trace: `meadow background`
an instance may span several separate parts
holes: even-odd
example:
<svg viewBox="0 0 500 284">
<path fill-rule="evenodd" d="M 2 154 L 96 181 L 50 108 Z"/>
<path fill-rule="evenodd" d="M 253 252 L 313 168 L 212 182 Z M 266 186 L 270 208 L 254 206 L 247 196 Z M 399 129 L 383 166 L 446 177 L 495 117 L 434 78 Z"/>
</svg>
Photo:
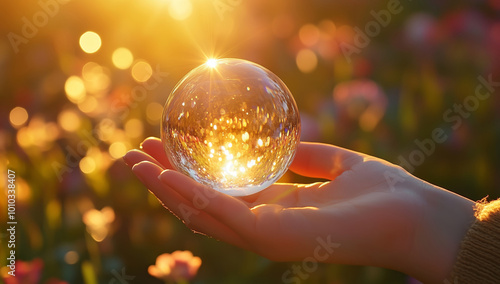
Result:
<svg viewBox="0 0 500 284">
<path fill-rule="evenodd" d="M 232 57 L 250 60 L 266 67 L 279 76 L 293 93 L 301 113 L 302 140 L 328 143 L 367 153 L 398 164 L 405 159 L 416 176 L 474 200 L 500 197 L 500 114 L 499 83 L 481 88 L 482 99 L 475 93 L 482 80 L 500 82 L 500 0 L 459 1 L 363 0 L 340 1 L 254 0 L 118 0 L 98 1 L 31 0 L 27 1 L 3 1 L 0 5 L 0 163 L 2 186 L 7 185 L 7 169 L 16 171 L 16 252 L 18 271 L 26 280 L 2 279 L 7 283 L 162 283 L 147 272 L 160 254 L 186 249 L 202 259 L 202 264 L 192 283 L 281 283 L 284 274 L 294 263 L 278 263 L 192 232 L 160 205 L 124 164 L 121 158 L 126 151 L 138 147 L 143 138 L 160 135 L 160 118 L 164 102 L 178 79 L 210 57 Z M 417 283 L 401 273 L 379 268 L 324 264 L 300 283 Z M 7 240 L 7 190 L 0 192 L 0 263 L 2 276 L 6 276 Z M 447 138 L 423 150 L 420 145 L 429 145 L 434 129 L 441 129 Z M 308 182 L 312 180 L 287 173 L 280 181 Z"/>
</svg>

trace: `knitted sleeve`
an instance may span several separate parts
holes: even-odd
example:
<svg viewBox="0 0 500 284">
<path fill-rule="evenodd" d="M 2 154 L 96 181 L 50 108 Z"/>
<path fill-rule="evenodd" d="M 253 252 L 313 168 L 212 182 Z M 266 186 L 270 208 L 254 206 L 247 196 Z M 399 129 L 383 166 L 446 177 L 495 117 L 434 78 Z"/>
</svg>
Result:
<svg viewBox="0 0 500 284">
<path fill-rule="evenodd" d="M 480 202 L 476 204 L 476 212 L 475 214 L 476 220 L 469 229 L 461 245 L 453 271 L 453 283 L 500 283 L 500 199 L 489 203 Z"/>
</svg>

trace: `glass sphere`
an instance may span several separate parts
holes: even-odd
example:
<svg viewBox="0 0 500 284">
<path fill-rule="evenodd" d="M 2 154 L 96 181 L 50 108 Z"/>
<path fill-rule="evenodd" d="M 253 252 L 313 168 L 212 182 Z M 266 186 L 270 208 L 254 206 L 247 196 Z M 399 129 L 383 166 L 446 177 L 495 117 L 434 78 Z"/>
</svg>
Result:
<svg viewBox="0 0 500 284">
<path fill-rule="evenodd" d="M 272 184 L 284 174 L 293 160 L 300 138 L 300 119 L 298 109 L 290 92 L 284 83 L 274 74 L 260 65 L 242 59 L 210 59 L 204 64 L 192 70 L 176 85 L 165 104 L 162 118 L 161 135 L 166 154 L 174 168 L 201 183 L 221 192 L 234 196 L 250 195 L 264 189 Z"/>
</svg>

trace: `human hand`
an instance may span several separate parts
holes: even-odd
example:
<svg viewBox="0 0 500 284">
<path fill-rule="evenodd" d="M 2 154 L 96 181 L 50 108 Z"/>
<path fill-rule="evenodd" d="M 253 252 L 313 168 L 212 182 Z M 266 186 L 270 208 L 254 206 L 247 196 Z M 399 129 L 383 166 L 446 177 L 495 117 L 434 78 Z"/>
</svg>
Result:
<svg viewBox="0 0 500 284">
<path fill-rule="evenodd" d="M 317 261 L 325 262 L 385 267 L 406 273 L 426 282 L 442 283 L 449 274 L 461 241 L 473 218 L 473 202 L 467 199 L 418 179 L 399 167 L 375 157 L 325 144 L 301 143 L 290 170 L 305 176 L 327 179 L 328 181 L 306 185 L 298 184 L 275 184 L 258 193 L 243 197 L 232 197 L 209 188 L 172 169 L 160 140 L 156 138 L 147 138 L 142 145 L 142 151 L 132 150 L 123 158 L 137 176 L 165 206 L 193 230 L 259 254 L 272 260 L 281 261 L 299 261 L 311 256 Z"/>
</svg>

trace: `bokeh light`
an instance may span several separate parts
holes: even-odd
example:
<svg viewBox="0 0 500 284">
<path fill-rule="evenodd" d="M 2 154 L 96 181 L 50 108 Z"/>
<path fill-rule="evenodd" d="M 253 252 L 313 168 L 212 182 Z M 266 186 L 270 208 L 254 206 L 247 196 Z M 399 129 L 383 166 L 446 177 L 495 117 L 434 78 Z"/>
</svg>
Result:
<svg viewBox="0 0 500 284">
<path fill-rule="evenodd" d="M 142 121 L 140 119 L 132 118 L 127 121 L 124 126 L 124 130 L 125 130 L 127 136 L 131 138 L 139 138 L 143 136 L 144 128 Z"/>
<path fill-rule="evenodd" d="M 116 138 L 116 133 L 115 133 L 117 128 L 116 124 L 113 120 L 109 118 L 106 118 L 101 120 L 97 126 L 97 129 L 99 134 L 99 138 L 103 141 L 107 141 L 107 142 L 112 140 L 115 135 Z"/>
<path fill-rule="evenodd" d="M 101 72 L 102 68 L 98 63 L 94 62 L 87 62 L 82 68 L 82 78 L 85 80 L 95 80 L 95 77 L 99 75 L 97 74 Z"/>
<path fill-rule="evenodd" d="M 149 103 L 146 107 L 146 116 L 149 123 L 154 125 L 159 124 L 162 114 L 163 109 L 163 105 L 160 104 L 156 102 L 151 102 L 153 103 Z"/>
<path fill-rule="evenodd" d="M 12 126 L 16 128 L 18 128 L 22 126 L 27 122 L 28 118 L 28 112 L 22 107 L 14 107 L 10 112 L 9 116 L 9 120 Z"/>
<path fill-rule="evenodd" d="M 110 228 L 110 224 L 114 221 L 115 217 L 115 213 L 112 208 L 107 206 L 100 210 L 92 209 L 84 213 L 83 217 L 83 221 L 87 227 L 87 230 L 93 239 L 97 242 L 102 242 L 107 236 L 109 232 Z"/>
<path fill-rule="evenodd" d="M 133 61 L 133 56 L 132 52 L 128 49 L 124 47 L 120 47 L 113 52 L 112 57 L 112 61 L 114 66 L 119 69 L 126 69 L 130 67 L 132 65 Z"/>
<path fill-rule="evenodd" d="M 112 158 L 117 159 L 122 158 L 126 153 L 128 149 L 127 149 L 126 145 L 122 142 L 115 142 L 111 144 L 109 148 L 109 154 L 110 154 Z"/>
<path fill-rule="evenodd" d="M 71 109 L 67 109 L 58 114 L 58 122 L 62 129 L 69 132 L 73 132 L 79 129 L 81 125 L 81 120 L 79 114 L 75 111 Z"/>
<path fill-rule="evenodd" d="M 339 106 L 341 110 L 346 112 L 347 116 L 351 119 L 359 121 L 360 128 L 366 131 L 372 131 L 377 125 L 385 114 L 387 103 L 387 97 L 380 87 L 374 82 L 370 80 L 353 80 L 339 84 L 334 88 L 333 95 L 333 99 L 337 106 Z"/>
<path fill-rule="evenodd" d="M 70 76 L 66 81 L 64 86 L 65 92 L 67 97 L 71 102 L 76 103 L 80 102 L 85 98 L 86 92 L 85 86 L 83 81 L 80 77 L 76 76 Z"/>
<path fill-rule="evenodd" d="M 68 251 L 64 256 L 64 261 L 68 264 L 72 265 L 75 264 L 79 261 L 79 254 L 75 251 Z"/>
<path fill-rule="evenodd" d="M 298 53 L 296 57 L 296 63 L 299 70 L 304 73 L 309 73 L 315 70 L 316 66 L 317 68 L 318 59 L 315 53 L 309 49 L 303 49 L 298 52 Z"/>
<path fill-rule="evenodd" d="M 500 78 L 500 0 L 470 1 L 458 5 L 452 1 L 413 1 L 401 2 L 404 11 L 397 14 L 383 12 L 391 8 L 384 1 L 322 1 L 162 0 L 118 2 L 114 1 L 46 1 L 31 5 L 20 1 L 5 1 L 0 29 L 6 37 L 0 43 L 0 84 L 2 91 L 3 125 L 0 129 L 0 167 L 5 173 L 9 167 L 16 172 L 16 203 L 18 216 L 16 263 L 39 263 L 39 279 L 23 282 L 21 271 L 16 269 L 16 280 L 25 283 L 53 283 L 52 279 L 60 277 L 68 283 L 96 283 L 112 280 L 112 270 L 126 266 L 126 274 L 136 276 L 133 282 L 152 282 L 145 269 L 154 262 L 154 256 L 179 249 L 194 249 L 203 255 L 203 268 L 194 283 L 234 281 L 265 284 L 279 282 L 286 268 L 251 257 L 244 252 L 221 247 L 217 254 L 205 253 L 213 240 L 203 240 L 178 226 L 177 219 L 163 210 L 160 203 L 123 163 L 120 157 L 126 150 L 139 148 L 145 137 L 159 136 L 162 111 L 167 95 L 182 76 L 209 57 L 230 57 L 252 60 L 271 70 L 285 82 L 295 97 L 301 116 L 301 140 L 328 143 L 380 157 L 396 164 L 422 150 L 414 141 L 428 141 L 435 128 L 443 128 L 446 137 L 412 174 L 474 200 L 499 198 L 500 157 L 500 106 L 499 87 L 493 86 Z M 325 265 L 302 282 L 319 283 L 414 283 L 403 274 L 376 268 L 346 267 L 348 272 Z M 103 222 L 101 207 L 115 205 L 117 226 L 98 225 L 106 230 L 90 228 L 81 218 L 90 210 L 98 207 Z M 480 101 L 477 109 L 463 115 L 454 108 L 475 96 L 476 90 L 490 98 Z M 279 182 L 308 183 L 314 181 L 291 173 L 283 176 Z M 220 265 L 222 256 L 226 259 L 246 259 L 243 264 Z M 259 150 L 267 147 L 265 137 L 254 141 Z M 243 132 L 237 140 L 249 142 L 252 138 Z M 228 164 L 227 173 L 240 173 L 240 165 L 231 169 Z M 248 173 L 254 165 L 251 161 L 242 167 Z M 155 253 L 121 253 L 131 249 Z M 233 140 L 226 150 L 236 148 Z M 215 123 L 218 132 L 225 125 Z"/>
<path fill-rule="evenodd" d="M 60 130 L 56 123 L 52 122 L 46 122 L 45 119 L 40 116 L 34 116 L 30 121 L 28 125 L 20 128 L 17 132 L 16 138 L 17 142 L 21 147 L 26 148 L 34 146 L 39 148 L 40 151 L 47 150 L 52 144 L 52 142 L 58 138 L 60 133 Z"/>
<path fill-rule="evenodd" d="M 19 177 L 17 178 L 16 179 L 16 199 L 19 203 L 20 204 L 26 204 L 30 202 L 32 197 L 32 190 L 30 185 L 29 184 L 25 179 Z"/>
<path fill-rule="evenodd" d="M 96 169 L 96 165 L 95 160 L 91 157 L 87 157 L 89 156 L 82 158 L 79 163 L 79 167 L 82 172 L 86 174 L 88 174 L 92 173 Z"/>
<path fill-rule="evenodd" d="M 153 72 L 151 65 L 145 61 L 141 60 L 138 60 L 133 66 L 131 72 L 132 76 L 136 81 L 141 83 L 145 82 L 152 76 Z"/>
<path fill-rule="evenodd" d="M 319 39 L 320 33 L 319 29 L 314 25 L 310 24 L 305 24 L 307 25 L 302 26 L 299 31 L 299 37 L 302 43 L 308 47 L 312 46 L 317 43 Z"/>
<path fill-rule="evenodd" d="M 91 31 L 88 31 L 81 35 L 79 42 L 81 48 L 84 52 L 89 53 L 94 53 L 96 52 L 100 49 L 101 45 L 101 40 L 100 36 L 96 33 Z"/>
<path fill-rule="evenodd" d="M 78 102 L 78 108 L 83 112 L 90 115 L 90 114 L 96 110 L 99 104 L 98 100 L 95 97 L 91 96 L 86 96 L 82 101 Z"/>
<path fill-rule="evenodd" d="M 181 21 L 186 19 L 191 15 L 192 11 L 192 5 L 190 0 L 170 0 L 168 9 L 170 15 L 173 19 Z"/>
<path fill-rule="evenodd" d="M 83 66 L 82 71 L 82 77 L 84 80 L 84 84 L 87 92 L 91 93 L 98 96 L 102 96 L 105 92 L 109 86 L 111 82 L 111 80 L 108 75 L 109 71 L 108 69 L 94 62 L 88 62 Z"/>
</svg>

